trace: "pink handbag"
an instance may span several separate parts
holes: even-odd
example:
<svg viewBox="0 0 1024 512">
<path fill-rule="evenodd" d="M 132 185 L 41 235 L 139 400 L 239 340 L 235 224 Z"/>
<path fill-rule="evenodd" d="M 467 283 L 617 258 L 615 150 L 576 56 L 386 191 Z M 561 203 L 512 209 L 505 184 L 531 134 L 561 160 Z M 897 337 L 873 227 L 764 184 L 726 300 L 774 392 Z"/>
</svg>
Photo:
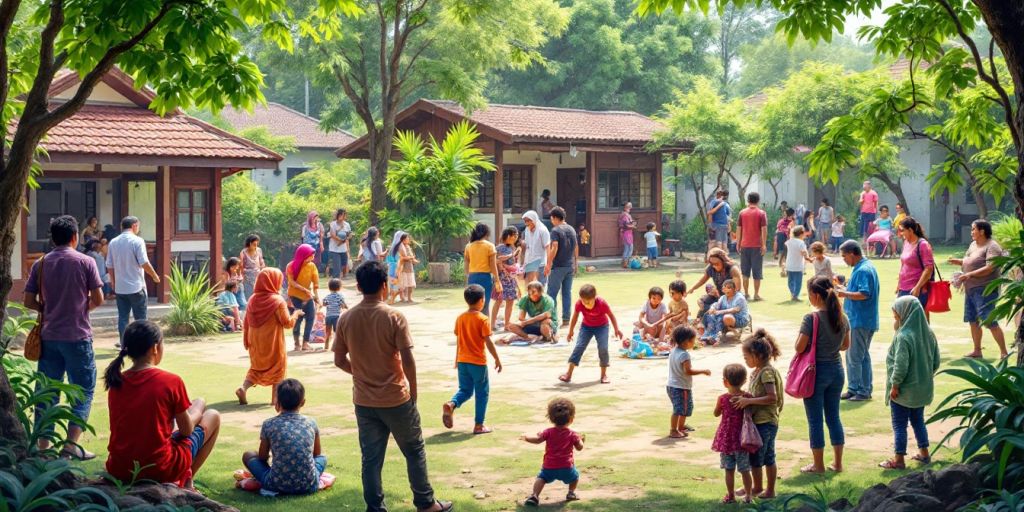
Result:
<svg viewBox="0 0 1024 512">
<path fill-rule="evenodd" d="M 744 409 L 744 414 L 740 437 L 741 449 L 749 453 L 755 453 L 762 447 L 763 441 L 753 421 L 751 408 Z"/>
<path fill-rule="evenodd" d="M 802 353 L 795 355 L 791 362 L 785 386 L 785 392 L 792 397 L 802 399 L 811 397 L 814 393 L 816 372 L 816 348 L 819 326 L 818 313 L 812 314 L 813 322 L 813 333 L 810 348 Z"/>
</svg>

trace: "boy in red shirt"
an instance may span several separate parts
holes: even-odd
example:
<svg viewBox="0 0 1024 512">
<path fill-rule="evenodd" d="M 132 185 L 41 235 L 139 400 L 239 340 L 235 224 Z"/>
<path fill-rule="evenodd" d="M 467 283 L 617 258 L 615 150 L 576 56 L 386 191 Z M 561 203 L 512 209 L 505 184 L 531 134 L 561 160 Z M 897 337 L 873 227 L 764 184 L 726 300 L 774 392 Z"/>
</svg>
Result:
<svg viewBox="0 0 1024 512">
<path fill-rule="evenodd" d="M 485 289 L 477 284 L 470 284 L 464 291 L 464 299 L 470 308 L 458 317 L 455 328 L 457 343 L 455 366 L 458 371 L 458 390 L 451 400 L 443 404 L 443 423 L 447 429 L 453 428 L 453 411 L 475 394 L 475 422 L 473 434 L 485 434 L 492 432 L 484 423 L 489 395 L 488 369 L 484 348 L 486 347 L 494 359 L 496 372 L 501 373 L 502 367 L 499 356 L 490 338 L 492 334 L 488 317 L 481 312 L 485 304 Z"/>
<path fill-rule="evenodd" d="M 555 426 L 540 432 L 535 436 L 521 435 L 520 439 L 533 444 L 546 443 L 542 468 L 535 481 L 531 495 L 523 502 L 528 506 L 538 506 L 540 494 L 547 483 L 559 480 L 569 485 L 566 501 L 573 501 L 579 499 L 575 492 L 578 485 L 579 475 L 574 463 L 574 450 L 582 451 L 586 437 L 568 428 L 574 422 L 575 406 L 569 399 L 557 398 L 548 403 L 547 417 Z"/>
<path fill-rule="evenodd" d="M 609 364 L 608 339 L 610 323 L 617 338 L 622 338 L 622 334 L 618 327 L 616 319 L 607 302 L 597 296 L 595 287 L 589 283 L 581 287 L 579 291 L 580 300 L 576 303 L 574 312 L 571 320 L 567 339 L 572 340 L 579 316 L 583 314 L 583 325 L 581 329 L 574 349 L 568 361 L 569 365 L 566 373 L 560 376 L 559 381 L 570 383 L 574 369 L 579 365 L 583 354 L 592 339 L 596 337 L 598 346 L 600 365 L 600 383 L 607 383 L 611 382 L 607 376 L 607 368 Z"/>
</svg>

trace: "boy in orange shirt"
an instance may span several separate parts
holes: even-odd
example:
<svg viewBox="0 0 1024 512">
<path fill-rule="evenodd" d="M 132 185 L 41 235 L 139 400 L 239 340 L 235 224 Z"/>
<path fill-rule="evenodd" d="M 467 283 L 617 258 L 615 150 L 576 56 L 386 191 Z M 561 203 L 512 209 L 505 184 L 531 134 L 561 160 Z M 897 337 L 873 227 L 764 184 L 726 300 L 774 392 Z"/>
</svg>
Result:
<svg viewBox="0 0 1024 512">
<path fill-rule="evenodd" d="M 453 411 L 475 394 L 475 423 L 473 434 L 484 434 L 492 432 L 484 423 L 489 393 L 489 386 L 487 362 L 484 347 L 488 350 L 494 359 L 496 372 L 501 373 L 502 366 L 496 349 L 490 338 L 492 334 L 488 317 L 481 312 L 485 303 L 485 290 L 481 285 L 473 284 L 466 287 L 463 296 L 470 309 L 457 318 L 455 329 L 457 339 L 456 364 L 459 385 L 458 390 L 451 400 L 443 404 L 443 423 L 446 428 L 453 428 Z"/>
</svg>

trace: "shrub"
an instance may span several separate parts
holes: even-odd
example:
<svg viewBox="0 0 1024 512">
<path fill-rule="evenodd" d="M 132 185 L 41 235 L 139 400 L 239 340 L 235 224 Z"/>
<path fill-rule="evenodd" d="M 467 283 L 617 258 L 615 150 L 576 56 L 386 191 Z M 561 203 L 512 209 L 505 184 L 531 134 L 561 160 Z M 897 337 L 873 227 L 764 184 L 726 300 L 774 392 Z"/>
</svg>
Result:
<svg viewBox="0 0 1024 512">
<path fill-rule="evenodd" d="M 18 303 L 13 302 L 9 302 L 7 307 L 11 310 L 5 315 L 1 333 L 0 334 L 0 351 L 6 351 L 12 341 L 22 336 L 26 335 L 34 328 L 37 323 L 37 318 L 35 312 Z"/>
<path fill-rule="evenodd" d="M 169 280 L 171 297 L 171 310 L 166 319 L 172 334 L 188 336 L 208 334 L 218 332 L 221 328 L 222 314 L 213 297 L 209 276 L 205 266 L 199 271 L 185 274 L 176 263 L 172 268 L 172 273 Z"/>
<path fill-rule="evenodd" d="M 681 244 L 684 250 L 694 252 L 699 252 L 703 253 L 707 250 L 708 242 L 708 236 L 707 229 L 703 221 L 699 218 L 694 218 L 687 223 L 682 231 L 681 239 Z"/>
</svg>

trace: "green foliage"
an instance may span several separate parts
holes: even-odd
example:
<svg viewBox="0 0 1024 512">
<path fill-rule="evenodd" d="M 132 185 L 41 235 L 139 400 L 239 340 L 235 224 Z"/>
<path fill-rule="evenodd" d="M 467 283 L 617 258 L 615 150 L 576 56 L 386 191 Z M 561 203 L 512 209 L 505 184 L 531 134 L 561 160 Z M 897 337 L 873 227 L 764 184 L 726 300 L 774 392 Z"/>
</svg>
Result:
<svg viewBox="0 0 1024 512">
<path fill-rule="evenodd" d="M 16 338 L 27 335 L 35 326 L 37 322 L 36 312 L 29 309 L 18 303 L 10 302 L 7 304 L 9 311 L 4 317 L 3 320 L 2 332 L 0 332 L 0 352 L 6 352 L 7 348 L 12 341 Z"/>
<path fill-rule="evenodd" d="M 988 219 L 991 223 L 993 232 L 992 239 L 996 241 L 1004 250 L 1008 251 L 1021 246 L 1020 234 L 1024 229 L 1020 219 L 1014 216 L 998 213 L 995 215 L 990 215 Z"/>
<path fill-rule="evenodd" d="M 171 309 L 166 318 L 171 334 L 188 336 L 208 334 L 218 332 L 222 325 L 221 320 L 223 316 L 215 301 L 209 275 L 205 266 L 199 271 L 185 274 L 176 263 L 169 277 Z"/>
<path fill-rule="evenodd" d="M 708 229 L 706 223 L 700 218 L 694 218 L 685 224 L 680 238 L 683 249 L 687 251 L 703 253 L 707 251 L 708 243 Z"/>
<path fill-rule="evenodd" d="M 795 41 L 792 46 L 788 45 L 783 34 L 777 33 L 741 50 L 743 69 L 735 88 L 738 96 L 743 97 L 751 95 L 770 87 L 781 84 L 786 78 L 799 71 L 807 64 L 813 62 L 826 62 L 840 66 L 846 71 L 862 72 L 870 69 L 873 65 L 874 54 L 871 49 L 860 45 L 848 37 L 838 36 L 830 43 L 813 44 L 803 39 Z"/>
<path fill-rule="evenodd" d="M 815 485 L 811 494 L 802 493 L 782 494 L 773 499 L 763 500 L 758 499 L 753 505 L 747 506 L 745 510 L 749 512 L 829 512 L 831 503 L 844 498 L 849 500 L 853 494 L 853 490 L 849 484 L 844 483 L 835 488 L 830 485 Z"/>
<path fill-rule="evenodd" d="M 67 460 L 59 458 L 53 459 L 34 456 L 17 461 L 9 451 L 0 457 L 0 493 L 3 499 L 0 503 L 0 510 L 24 512 L 43 510 L 58 510 L 75 512 L 98 511 L 118 511 L 118 507 L 110 497 L 92 486 L 75 487 L 68 485 L 76 479 L 84 475 L 84 471 Z"/>
<path fill-rule="evenodd" d="M 1018 512 L 1024 509 L 1024 490 L 1011 493 L 1010 491 L 1004 490 L 993 490 L 986 496 L 971 504 L 961 509 L 961 512 Z"/>
<path fill-rule="evenodd" d="M 16 399 L 16 410 L 12 411 L 21 423 L 27 434 L 25 445 L 21 447 L 29 456 L 56 457 L 65 446 L 68 426 L 75 425 L 90 433 L 95 433 L 92 427 L 78 418 L 67 404 L 85 398 L 82 389 L 78 386 L 51 379 L 36 370 L 33 363 L 18 355 L 7 353 L 1 359 L 3 369 L 7 375 Z M 49 441 L 50 445 L 47 449 L 40 449 L 37 443 L 41 440 Z M 36 406 L 47 406 L 41 413 L 36 414 Z M 51 402 L 62 398 L 63 402 L 51 407 Z M 11 440 L 4 440 L 5 444 Z"/>
<path fill-rule="evenodd" d="M 279 136 L 272 134 L 266 126 L 253 126 L 238 131 L 238 135 L 244 138 L 279 154 L 283 156 L 297 151 L 296 141 L 294 136 Z"/>
</svg>

